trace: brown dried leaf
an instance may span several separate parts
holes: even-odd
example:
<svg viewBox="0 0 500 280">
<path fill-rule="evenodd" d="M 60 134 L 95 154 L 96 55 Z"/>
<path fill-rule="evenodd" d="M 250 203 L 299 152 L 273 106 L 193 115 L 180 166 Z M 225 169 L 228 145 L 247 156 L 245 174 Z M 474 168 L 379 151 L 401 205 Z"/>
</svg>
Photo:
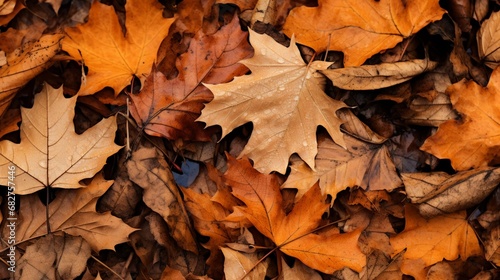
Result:
<svg viewBox="0 0 500 280">
<path fill-rule="evenodd" d="M 225 247 L 221 248 L 223 254 L 225 258 L 224 265 L 224 269 L 225 279 L 229 280 L 252 279 L 264 279 L 266 274 L 269 263 L 269 258 L 260 263 L 251 271 L 250 270 L 259 260 L 257 253 L 249 254 L 242 253 Z M 243 278 L 246 274 L 247 276 Z"/>
<path fill-rule="evenodd" d="M 481 168 L 468 171 L 459 172 L 453 175 L 449 175 L 443 172 L 423 173 L 403 173 L 402 177 L 408 197 L 411 199 L 412 203 L 420 204 L 417 206 L 422 216 L 430 217 L 442 214 L 451 213 L 471 207 L 478 204 L 488 196 L 497 186 L 500 182 L 500 168 Z"/>
<path fill-rule="evenodd" d="M 282 265 L 282 270 L 277 280 L 298 279 L 321 280 L 322 278 L 319 273 L 305 265 L 297 259 L 294 263 L 293 268 L 288 265 L 282 257 L 281 261 Z"/>
<path fill-rule="evenodd" d="M 485 254 L 486 260 L 487 260 L 494 263 L 495 265 L 499 266 L 500 264 L 500 224 L 497 224 L 496 226 L 492 228 L 488 231 L 486 240 L 485 241 Z"/>
<path fill-rule="evenodd" d="M 484 21 L 480 29 L 477 33 L 477 37 L 479 57 L 484 61 L 485 65 L 493 69 L 500 65 L 500 12 L 495 12 L 491 14 L 490 18 Z"/>
</svg>

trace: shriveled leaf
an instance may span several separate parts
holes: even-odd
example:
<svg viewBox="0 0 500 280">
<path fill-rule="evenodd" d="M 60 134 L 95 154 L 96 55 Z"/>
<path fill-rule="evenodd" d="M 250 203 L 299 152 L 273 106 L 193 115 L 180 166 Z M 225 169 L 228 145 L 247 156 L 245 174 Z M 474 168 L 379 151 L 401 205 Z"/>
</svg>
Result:
<svg viewBox="0 0 500 280">
<path fill-rule="evenodd" d="M 323 70 L 320 72 L 327 76 L 332 81 L 334 86 L 344 89 L 353 90 L 370 90 L 388 87 L 405 82 L 422 73 L 433 69 L 437 66 L 437 62 L 432 61 L 425 59 L 417 59 L 415 60 L 392 63 L 384 63 L 376 65 L 370 65 L 354 66 L 343 68 Z"/>
<path fill-rule="evenodd" d="M 91 178 L 104 166 L 107 158 L 122 148 L 114 143 L 115 134 L 117 127 L 115 117 L 111 117 L 103 120 L 80 135 L 76 134 L 74 127 L 73 120 L 75 114 L 74 110 L 77 96 L 67 99 L 63 96 L 62 87 L 55 89 L 46 84 L 41 92 L 35 96 L 34 105 L 32 109 L 22 108 L 21 143 L 17 144 L 6 140 L 0 142 L 0 184 L 7 185 L 8 165 L 16 164 L 16 194 L 29 194 L 49 186 L 55 188 L 67 188 L 71 189 L 85 187 L 78 182 L 86 178 Z"/>
<path fill-rule="evenodd" d="M 279 189 L 279 185 L 276 176 L 263 174 L 252 168 L 248 159 L 237 160 L 231 157 L 228 161 L 228 170 L 224 175 L 227 183 L 232 187 L 232 194 L 245 203 L 246 207 L 238 207 L 242 214 L 254 225 L 257 230 L 270 239 L 286 254 L 297 258 L 308 266 L 326 273 L 331 273 L 346 266 L 359 272 L 366 263 L 365 255 L 358 248 L 357 241 L 362 229 L 340 235 L 337 228 L 332 228 L 318 234 L 312 232 L 320 225 L 322 213 L 329 207 L 324 202 L 324 198 L 317 184 L 308 191 L 295 205 L 292 211 L 287 216 L 283 208 L 283 199 Z"/>
<path fill-rule="evenodd" d="M 80 96 L 92 94 L 108 86 L 114 89 L 116 97 L 121 90 L 129 84 L 134 76 L 143 79 L 150 73 L 152 65 L 156 58 L 159 46 L 168 33 L 170 26 L 175 18 L 166 19 L 162 17 L 162 5 L 154 0 L 141 1 L 137 0 L 128 0 L 125 6 L 126 14 L 126 36 L 124 36 L 117 17 L 112 6 L 103 5 L 98 1 L 94 1 L 90 10 L 88 22 L 82 25 L 65 29 L 67 36 L 63 41 L 63 49 L 77 60 L 82 60 L 85 65 L 89 67 L 86 82 L 82 84 L 79 92 Z"/>
<path fill-rule="evenodd" d="M 497 186 L 500 182 L 500 168 L 482 168 L 468 171 L 459 172 L 453 175 L 449 175 L 445 172 L 423 173 L 403 173 L 402 177 L 408 197 L 411 199 L 412 203 L 419 204 L 417 207 L 422 215 L 426 217 L 431 217 L 441 214 L 452 213 L 460 210 L 464 210 L 478 204 L 488 196 Z"/>
<path fill-rule="evenodd" d="M 148 78 L 142 91 L 137 95 L 131 95 L 132 104 L 131 109 L 132 116 L 149 135 L 160 136 L 173 140 L 180 138 L 186 140 L 209 141 L 212 130 L 204 131 L 202 123 L 195 123 L 196 118 L 198 118 L 205 103 L 211 101 L 213 97 L 210 91 L 200 83 L 218 83 L 230 81 L 234 75 L 241 75 L 249 70 L 243 65 L 237 62 L 251 55 L 251 48 L 247 41 L 247 33 L 242 31 L 237 16 L 229 24 L 221 28 L 219 32 L 212 35 L 205 35 L 201 29 L 191 41 L 190 46 L 186 53 L 181 56 L 177 63 L 179 74 L 175 79 L 169 80 L 160 72 L 153 72 Z"/>
<path fill-rule="evenodd" d="M 250 41 L 255 50 L 254 57 L 240 61 L 252 71 L 251 75 L 237 77 L 230 83 L 214 85 L 205 84 L 214 94 L 214 100 L 207 104 L 198 120 L 204 122 L 209 126 L 218 124 L 222 127 L 223 137 L 237 127 L 249 122 L 253 123 L 253 131 L 248 143 L 240 155 L 245 155 L 254 160 L 256 169 L 267 174 L 273 170 L 285 174 L 290 155 L 296 153 L 310 166 L 314 166 L 314 158 L 317 152 L 316 131 L 318 126 L 323 126 L 338 145 L 345 146 L 343 136 L 340 130 L 341 122 L 335 113 L 338 109 L 346 106 L 343 102 L 331 99 L 323 91 L 324 77 L 315 70 L 313 66 L 320 66 L 318 61 L 310 67 L 305 64 L 301 57 L 298 49 L 293 39 L 288 48 L 276 43 L 271 37 L 250 31 Z"/>
<path fill-rule="evenodd" d="M 250 270 L 259 260 L 257 253 L 249 254 L 241 253 L 237 251 L 233 250 L 229 248 L 221 248 L 225 258 L 224 267 L 225 279 L 230 280 L 238 280 L 242 279 L 247 280 L 257 280 L 264 279 L 266 275 L 267 270 L 269 263 L 268 259 L 260 263 L 251 271 Z"/>
<path fill-rule="evenodd" d="M 426 140 L 421 149 L 434 155 L 439 158 L 446 158 L 450 159 L 454 169 L 459 171 L 474 168 L 486 166 L 498 160 L 500 156 L 500 110 L 496 107 L 500 102 L 500 68 L 497 68 L 492 74 L 487 87 L 483 87 L 472 81 L 463 80 L 450 86 L 446 91 L 450 96 L 454 109 L 458 111 L 461 117 L 461 120 L 450 120 L 440 125 L 437 132 Z"/>
<path fill-rule="evenodd" d="M 100 213 L 96 212 L 96 205 L 97 201 L 107 190 L 114 181 L 105 181 L 101 174 L 98 174 L 87 187 L 74 190 L 62 190 L 58 192 L 57 196 L 49 205 L 49 212 L 48 214 L 51 232 L 62 231 L 71 235 L 83 237 L 90 245 L 95 252 L 105 249 L 109 249 L 114 250 L 114 245 L 128 241 L 128 235 L 136 230 L 126 224 L 120 219 L 113 216 L 108 212 L 104 213 Z M 20 242 L 47 234 L 46 213 L 46 208 L 35 193 L 22 198 L 19 212 L 18 225 L 16 229 L 16 241 Z"/>
<path fill-rule="evenodd" d="M 327 137 L 320 136 L 318 142 L 318 154 L 315 160 L 316 169 L 314 171 L 301 160 L 296 157 L 292 157 L 291 172 L 287 180 L 282 186 L 282 188 L 294 188 L 298 189 L 297 197 L 300 197 L 319 180 L 319 185 L 323 194 L 328 194 L 332 196 L 332 205 L 337 193 L 349 187 L 359 186 L 364 189 L 375 190 L 386 190 L 390 191 L 402 185 L 386 146 L 378 145 L 368 144 L 346 135 L 344 138 L 346 142 L 347 149 L 342 148 Z"/>
<path fill-rule="evenodd" d="M 70 236 L 66 235 L 62 236 L 52 234 L 40 238 L 33 244 L 27 247 L 24 255 L 18 261 L 15 276 L 16 279 L 45 279 L 49 280 L 64 279 L 75 279 L 85 270 L 86 266 L 87 260 L 91 255 L 91 249 L 88 243 L 81 237 Z"/>
<path fill-rule="evenodd" d="M 339 0 L 318 0 L 318 7 L 298 7 L 291 11 L 282 30 L 289 36 L 297 35 L 297 42 L 311 47 L 317 52 L 328 50 L 335 50 L 344 52 L 344 65 L 349 66 L 359 66 L 367 59 L 383 50 L 391 48 L 404 39 L 409 37 L 417 32 L 431 22 L 439 20 L 445 12 L 439 5 L 438 0 L 409 0 L 405 1 L 395 0 L 382 0 L 378 1 L 366 0 L 361 1 Z"/>
<path fill-rule="evenodd" d="M 132 157 L 127 163 L 127 167 L 130 179 L 139 186 L 144 189 L 143 200 L 148 207 L 162 216 L 169 226 L 169 233 L 178 243 L 184 249 L 193 252 L 197 252 L 197 248 L 193 231 L 181 196 L 172 174 L 166 161 L 160 151 L 154 147 L 141 147 L 132 153 Z"/>
<path fill-rule="evenodd" d="M 500 65 L 500 12 L 495 12 L 491 14 L 490 18 L 484 21 L 480 29 L 477 33 L 478 50 L 480 58 L 484 60 L 485 65 L 493 69 Z"/>
<path fill-rule="evenodd" d="M 395 255 L 405 249 L 404 259 L 409 260 L 421 260 L 425 266 L 429 266 L 443 260 L 454 260 L 459 257 L 464 260 L 471 256 L 480 255 L 482 251 L 477 238 L 472 228 L 468 223 L 465 210 L 459 212 L 438 216 L 427 220 L 422 217 L 414 207 L 407 205 L 405 212 L 406 223 L 404 231 L 397 235 L 391 238 L 391 244 L 395 250 Z"/>
<path fill-rule="evenodd" d="M 51 66 L 50 61 L 60 49 L 60 42 L 62 38 L 61 34 L 43 35 L 38 41 L 25 43 L 23 46 L 10 53 L 6 54 L 6 64 L 0 67 L 0 117 L 10 104 L 16 92 L 30 80 Z"/>
</svg>

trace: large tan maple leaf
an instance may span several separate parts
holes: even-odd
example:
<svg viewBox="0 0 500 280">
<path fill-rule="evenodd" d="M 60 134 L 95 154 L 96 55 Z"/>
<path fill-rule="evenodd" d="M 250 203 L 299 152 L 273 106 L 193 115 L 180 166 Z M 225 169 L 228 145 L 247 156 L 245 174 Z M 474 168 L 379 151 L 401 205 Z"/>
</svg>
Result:
<svg viewBox="0 0 500 280">
<path fill-rule="evenodd" d="M 249 75 L 237 77 L 230 83 L 213 85 L 205 84 L 214 94 L 214 98 L 202 111 L 202 115 L 196 120 L 205 122 L 207 126 L 218 125 L 222 127 L 223 137 L 237 127 L 249 122 L 253 123 L 254 128 L 248 143 L 245 147 L 240 156 L 246 155 L 255 161 L 255 168 L 261 172 L 266 173 L 277 171 L 284 174 L 291 154 L 296 153 L 310 166 L 314 169 L 314 158 L 317 152 L 316 130 L 318 126 L 323 126 L 328 132 L 336 143 L 345 147 L 343 135 L 340 131 L 341 120 L 336 115 L 337 110 L 347 106 L 342 102 L 329 98 L 323 91 L 324 77 L 315 70 L 321 68 L 321 62 L 314 62 L 309 66 L 304 63 L 293 38 L 288 48 L 281 45 L 266 35 L 260 35 L 250 30 L 250 42 L 255 51 L 252 58 L 239 61 L 253 72 Z"/>
<path fill-rule="evenodd" d="M 108 86 L 114 89 L 116 96 L 125 87 L 130 84 L 131 79 L 135 76 L 142 80 L 150 73 L 153 63 L 156 59 L 159 46 L 168 33 L 169 29 L 175 18 L 162 18 L 162 5 L 156 0 L 128 0 L 125 6 L 126 12 L 126 36 L 124 36 L 117 17 L 112 6 L 102 4 L 95 0 L 90 9 L 88 22 L 82 25 L 65 29 L 67 36 L 62 43 L 64 50 L 77 60 L 82 60 L 85 65 L 89 67 L 86 83 L 82 83 L 79 94 L 84 95 L 92 94 Z"/>
<path fill-rule="evenodd" d="M 446 11 L 439 6 L 439 0 L 382 0 L 378 1 L 368 0 L 318 0 L 318 7 L 299 7 L 292 10 L 289 15 L 283 28 L 284 33 L 289 36 L 295 34 L 299 43 L 309 46 L 319 52 L 327 50 L 335 50 L 344 52 L 344 65 L 349 66 L 359 66 L 367 59 L 383 50 L 391 48 L 404 39 L 410 37 L 428 24 L 441 18 Z"/>
<path fill-rule="evenodd" d="M 224 175 L 227 184 L 231 186 L 233 195 L 245 203 L 246 207 L 236 206 L 254 226 L 257 230 L 270 239 L 278 246 L 283 253 L 297 258 L 310 267 L 329 274 L 346 266 L 359 272 L 366 264 L 366 257 L 360 250 L 357 244 L 362 229 L 343 234 L 339 233 L 337 228 L 331 228 L 318 234 L 313 232 L 320 224 L 322 215 L 329 206 L 324 202 L 325 198 L 322 194 L 317 184 L 307 192 L 303 196 L 294 206 L 293 210 L 287 216 L 283 208 L 283 201 L 277 177 L 275 174 L 262 174 L 253 168 L 248 159 L 236 160 L 229 156 L 228 163 L 228 170 Z"/>
<path fill-rule="evenodd" d="M 498 104 L 500 104 L 500 68 L 497 68 L 492 74 L 487 87 L 483 87 L 472 81 L 463 80 L 448 87 L 446 93 L 450 95 L 450 99 L 453 106 L 460 114 L 461 120 L 450 120 L 440 125 L 437 132 L 426 140 L 421 149 L 434 155 L 439 158 L 446 158 L 450 159 L 452 165 L 455 170 L 460 171 L 467 170 L 471 168 L 483 167 L 493 163 L 497 163 L 500 158 L 500 110 L 498 110 Z"/>
<path fill-rule="evenodd" d="M 104 165 L 108 157 L 122 148 L 114 143 L 115 133 L 117 128 L 115 116 L 103 120 L 80 135 L 75 132 L 73 121 L 77 96 L 67 99 L 63 96 L 62 87 L 57 90 L 46 84 L 42 91 L 35 96 L 33 108 L 29 109 L 21 108 L 22 117 L 21 132 L 21 142 L 17 144 L 6 140 L 0 142 L 0 185 L 7 186 L 9 182 L 8 177 L 9 166 L 17 165 L 15 178 L 16 194 L 29 194 L 49 186 L 55 188 L 81 188 L 80 180 L 93 177 Z"/>
</svg>

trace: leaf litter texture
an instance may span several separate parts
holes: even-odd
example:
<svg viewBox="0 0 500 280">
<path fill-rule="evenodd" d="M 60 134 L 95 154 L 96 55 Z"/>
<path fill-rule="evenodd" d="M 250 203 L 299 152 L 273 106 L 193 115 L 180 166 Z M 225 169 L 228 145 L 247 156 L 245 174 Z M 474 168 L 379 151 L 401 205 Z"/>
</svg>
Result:
<svg viewBox="0 0 500 280">
<path fill-rule="evenodd" d="M 460 118 L 459 120 L 450 120 L 440 125 L 437 132 L 426 140 L 422 146 L 421 149 L 441 159 L 445 158 L 450 159 L 452 165 L 455 170 L 459 171 L 488 166 L 488 165 L 498 163 L 500 159 L 500 112 L 497 107 L 500 102 L 500 70 L 498 67 L 492 74 L 489 82 L 487 86 L 483 87 L 472 81 L 463 80 L 448 87 L 446 91 L 449 96 L 454 109 L 458 111 Z"/>
<path fill-rule="evenodd" d="M 31 109 L 21 108 L 22 117 L 21 132 L 21 142 L 17 144 L 6 140 L 0 142 L 0 184 L 8 185 L 8 168 L 10 164 L 16 164 L 16 194 L 27 194 L 35 192 L 46 187 L 74 189 L 84 187 L 79 182 L 80 180 L 93 177 L 105 164 L 107 158 L 122 148 L 114 143 L 115 134 L 117 127 L 115 117 L 110 117 L 103 120 L 80 135 L 75 132 L 73 121 L 75 113 L 76 96 L 66 99 L 63 94 L 62 87 L 55 89 L 46 84 L 40 93 L 35 96 L 34 105 Z"/>
<path fill-rule="evenodd" d="M 177 61 L 178 77 L 169 81 L 161 72 L 153 71 L 146 81 L 143 89 L 139 94 L 130 96 L 132 101 L 131 108 L 131 114 L 138 123 L 149 135 L 160 136 L 173 140 L 178 139 L 204 141 L 209 141 L 213 130 L 204 130 L 203 124 L 194 121 L 199 117 L 204 104 L 212 100 L 213 94 L 201 82 L 215 84 L 229 81 L 236 75 L 242 75 L 248 71 L 247 67 L 237 62 L 252 55 L 252 50 L 247 41 L 247 33 L 242 31 L 237 16 L 231 22 L 212 35 L 205 35 L 201 29 L 191 41 L 189 48 Z"/>
<path fill-rule="evenodd" d="M 224 84 L 204 84 L 214 93 L 214 99 L 204 107 L 198 121 L 206 122 L 207 126 L 218 125 L 223 129 L 222 138 L 237 127 L 249 122 L 253 123 L 252 135 L 240 156 L 247 156 L 255 161 L 255 168 L 261 172 L 268 173 L 272 171 L 277 171 L 284 174 L 291 154 L 296 153 L 310 166 L 314 168 L 314 158 L 317 152 L 316 130 L 318 126 L 323 126 L 338 145 L 345 146 L 343 135 L 340 131 L 341 121 L 334 112 L 346 106 L 343 102 L 332 99 L 324 93 L 323 88 L 325 78 L 314 69 L 324 67 L 319 61 L 310 66 L 305 64 L 293 39 L 288 48 L 277 43 L 270 36 L 258 34 L 250 30 L 250 42 L 254 49 L 254 54 L 252 58 L 240 61 L 253 72 L 249 75 L 237 77 L 231 82 Z"/>
<path fill-rule="evenodd" d="M 236 206 L 255 227 L 261 233 L 273 241 L 283 253 L 297 258 L 308 266 L 326 273 L 331 273 L 346 266 L 359 272 L 366 263 L 365 255 L 359 249 L 357 242 L 362 229 L 357 229 L 348 233 L 340 234 L 336 228 L 328 229 L 319 233 L 312 233 L 321 224 L 321 217 L 328 207 L 317 185 L 310 189 L 294 206 L 291 212 L 287 216 L 283 208 L 283 201 L 276 175 L 263 174 L 254 169 L 248 159 L 235 159 L 229 156 L 228 163 L 228 170 L 224 175 L 226 182 L 232 189 L 232 194 L 247 206 Z"/>
<path fill-rule="evenodd" d="M 163 19 L 161 4 L 153 0 L 142 1 L 138 0 L 130 0 L 125 4 L 126 16 L 126 31 L 122 30 L 113 7 L 102 4 L 98 1 L 94 1 L 89 12 L 89 20 L 84 24 L 65 29 L 66 36 L 62 43 L 63 50 L 67 52 L 76 60 L 81 60 L 89 69 L 86 79 L 82 84 L 79 91 L 79 95 L 90 95 L 106 87 L 114 88 L 115 96 L 119 94 L 123 88 L 130 84 L 134 76 L 143 81 L 150 72 L 153 64 L 156 59 L 158 49 L 162 41 L 168 33 L 169 29 L 175 18 Z"/>
<path fill-rule="evenodd" d="M 414 34 L 430 23 L 440 19 L 445 12 L 439 5 L 438 0 L 410 0 L 406 1 L 396 0 L 382 0 L 378 1 L 366 0 L 361 1 L 351 0 L 318 0 L 318 7 L 299 7 L 292 10 L 289 15 L 283 28 L 283 32 L 290 37 L 295 34 L 298 43 L 311 47 L 317 52 L 328 50 L 342 51 L 344 55 L 344 66 L 359 66 L 372 56 L 384 50 L 392 48 L 398 43 Z"/>
</svg>

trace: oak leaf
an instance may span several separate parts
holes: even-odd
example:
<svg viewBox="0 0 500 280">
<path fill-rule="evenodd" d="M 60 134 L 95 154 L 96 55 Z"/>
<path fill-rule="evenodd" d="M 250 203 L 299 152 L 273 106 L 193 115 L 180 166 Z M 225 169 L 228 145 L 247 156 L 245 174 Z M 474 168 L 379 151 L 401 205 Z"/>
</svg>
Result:
<svg viewBox="0 0 500 280">
<path fill-rule="evenodd" d="M 210 140 L 211 130 L 203 130 L 203 125 L 194 121 L 200 114 L 204 104 L 212 100 L 213 96 L 209 90 L 200 83 L 217 83 L 226 82 L 232 79 L 234 75 L 241 75 L 249 70 L 243 65 L 237 62 L 251 55 L 251 48 L 247 41 L 247 33 L 242 31 L 237 16 L 231 22 L 212 35 L 206 35 L 200 30 L 192 40 L 186 53 L 181 56 L 177 63 L 179 74 L 175 79 L 169 80 L 161 73 L 155 71 L 148 77 L 142 90 L 138 95 L 131 95 L 132 104 L 131 109 L 132 116 L 149 135 L 160 136 L 174 140 L 176 139 L 206 141 Z"/>
<path fill-rule="evenodd" d="M 490 18 L 484 21 L 480 29 L 477 33 L 477 37 L 479 57 L 484 60 L 485 65 L 493 69 L 500 65 L 500 12 L 495 12 L 491 14 Z"/>
<path fill-rule="evenodd" d="M 46 84 L 40 93 L 35 96 L 33 109 L 21 108 L 22 119 L 21 130 L 21 143 L 17 144 L 6 140 L 0 142 L 0 185 L 8 185 L 7 171 L 10 164 L 16 164 L 16 194 L 27 194 L 35 192 L 46 187 L 75 189 L 85 187 L 78 182 L 86 178 L 91 178 L 104 166 L 107 158 L 122 148 L 114 143 L 115 134 L 117 127 L 115 117 L 111 117 L 103 120 L 80 135 L 75 132 L 73 120 L 75 114 L 74 109 L 77 97 L 66 99 L 62 92 L 62 87 L 55 89 Z"/>
<path fill-rule="evenodd" d="M 228 170 L 224 176 L 227 184 L 232 187 L 232 194 L 245 203 L 245 207 L 238 206 L 234 208 L 240 210 L 256 229 L 275 243 L 283 253 L 297 258 L 309 267 L 329 274 L 346 266 L 359 272 L 366 263 L 365 255 L 361 252 L 357 245 L 358 238 L 362 229 L 358 229 L 341 235 L 335 227 L 317 234 L 312 232 L 317 229 L 321 221 L 321 216 L 328 207 L 324 202 L 324 198 L 317 184 L 307 192 L 303 196 L 295 205 L 292 211 L 287 216 L 282 207 L 283 201 L 276 175 L 269 175 L 260 173 L 252 167 L 248 159 L 237 160 L 229 156 L 228 163 Z"/>
<path fill-rule="evenodd" d="M 324 66 L 316 60 L 310 67 L 305 64 L 293 39 L 288 48 L 277 43 L 270 36 L 258 34 L 250 30 L 250 42 L 255 49 L 254 56 L 241 62 L 251 70 L 251 75 L 237 77 L 230 83 L 214 85 L 205 84 L 214 94 L 214 100 L 207 104 L 198 120 L 205 122 L 207 126 L 218 125 L 222 126 L 222 138 L 237 127 L 249 122 L 253 122 L 253 131 L 248 143 L 240 155 L 245 155 L 254 160 L 256 169 L 267 174 L 273 170 L 285 174 L 290 154 L 297 153 L 309 166 L 314 167 L 314 158 L 317 152 L 316 131 L 318 126 L 323 126 L 332 137 L 338 145 L 345 146 L 343 136 L 340 130 L 341 121 L 334 113 L 339 109 L 347 106 L 342 102 L 329 98 L 323 91 L 322 84 L 326 79 L 314 69 Z"/>
<path fill-rule="evenodd" d="M 53 35 L 43 35 L 38 41 L 25 43 L 23 46 L 6 55 L 7 64 L 0 67 L 0 116 L 2 115 L 9 105 L 14 97 L 16 92 L 30 80 L 51 66 L 50 61 L 59 50 L 60 48 L 60 42 L 62 38 L 62 34 L 57 34 Z"/>
<path fill-rule="evenodd" d="M 289 36 L 296 35 L 297 42 L 311 47 L 317 52 L 322 52 L 326 50 L 335 50 L 344 52 L 344 66 L 356 66 L 360 65 L 373 55 L 393 47 L 404 39 L 410 37 L 431 22 L 439 20 L 445 12 L 439 5 L 438 0 L 410 0 L 406 1 L 396 0 L 382 0 L 378 1 L 366 0 L 361 1 L 341 0 L 318 0 L 318 7 L 301 7 L 293 9 L 290 13 L 283 28 L 284 33 Z"/>
<path fill-rule="evenodd" d="M 292 157 L 291 164 L 291 172 L 287 180 L 282 186 L 282 188 L 294 188 L 298 189 L 297 197 L 301 197 L 304 193 L 318 181 L 323 194 L 328 194 L 332 196 L 332 205 L 337 195 L 337 193 L 349 187 L 359 186 L 364 189 L 377 190 L 386 190 L 390 191 L 398 187 L 402 184 L 388 151 L 387 146 L 368 144 L 346 135 L 344 138 L 346 142 L 347 149 L 342 148 L 327 137 L 320 136 L 318 140 L 318 154 L 315 160 L 316 169 L 314 171 L 301 160 L 296 157 Z"/>
<path fill-rule="evenodd" d="M 406 205 L 405 212 L 406 223 L 404 231 L 393 237 L 390 240 L 396 254 L 402 251 L 406 248 L 404 255 L 404 259 L 409 260 L 419 260 L 423 261 L 424 267 L 434 264 L 443 260 L 454 260 L 459 257 L 464 260 L 471 256 L 480 255 L 482 251 L 477 238 L 472 228 L 468 223 L 465 211 L 455 212 L 455 213 L 438 216 L 427 220 L 421 216 L 415 208 L 410 205 Z"/>
<path fill-rule="evenodd" d="M 500 102 L 500 68 L 497 68 L 492 74 L 487 87 L 482 87 L 473 81 L 469 81 L 463 80 L 448 87 L 446 93 L 450 95 L 450 99 L 454 109 L 458 111 L 461 117 L 461 120 L 450 120 L 440 125 L 437 132 L 426 140 L 421 149 L 434 155 L 439 158 L 449 158 L 454 169 L 459 171 L 486 166 L 492 163 L 497 162 L 500 158 L 500 110 L 496 107 Z"/>
<path fill-rule="evenodd" d="M 82 84 L 78 94 L 83 95 L 92 94 L 108 86 L 114 89 L 116 97 L 121 90 L 129 84 L 134 76 L 142 80 L 150 73 L 153 63 L 156 59 L 159 46 L 168 33 L 169 29 L 175 18 L 166 19 L 162 17 L 162 5 L 154 0 L 141 1 L 137 0 L 128 0 L 125 6 L 126 14 L 126 36 L 124 36 L 116 14 L 112 6 L 103 5 L 98 1 L 94 1 L 90 9 L 88 22 L 82 25 L 65 29 L 67 35 L 62 43 L 64 50 L 77 60 L 82 60 L 85 65 L 89 67 L 86 82 Z"/>
<path fill-rule="evenodd" d="M 48 205 L 48 222 L 46 214 L 47 208 L 40 200 L 37 194 L 32 194 L 22 197 L 20 207 L 16 232 L 16 241 L 21 242 L 47 234 L 47 221 L 50 225 L 51 232 L 61 231 L 74 236 L 81 236 L 87 241 L 95 252 L 105 249 L 109 249 L 114 250 L 114 246 L 120 243 L 127 242 L 129 234 L 136 230 L 126 224 L 120 219 L 111 215 L 109 212 L 101 213 L 96 212 L 96 205 L 99 198 L 106 192 L 114 181 L 106 181 L 101 174 L 97 174 L 88 186 L 75 190 L 62 190 L 57 193 L 57 197 Z M 8 234 L 6 226 L 2 234 Z"/>
</svg>

